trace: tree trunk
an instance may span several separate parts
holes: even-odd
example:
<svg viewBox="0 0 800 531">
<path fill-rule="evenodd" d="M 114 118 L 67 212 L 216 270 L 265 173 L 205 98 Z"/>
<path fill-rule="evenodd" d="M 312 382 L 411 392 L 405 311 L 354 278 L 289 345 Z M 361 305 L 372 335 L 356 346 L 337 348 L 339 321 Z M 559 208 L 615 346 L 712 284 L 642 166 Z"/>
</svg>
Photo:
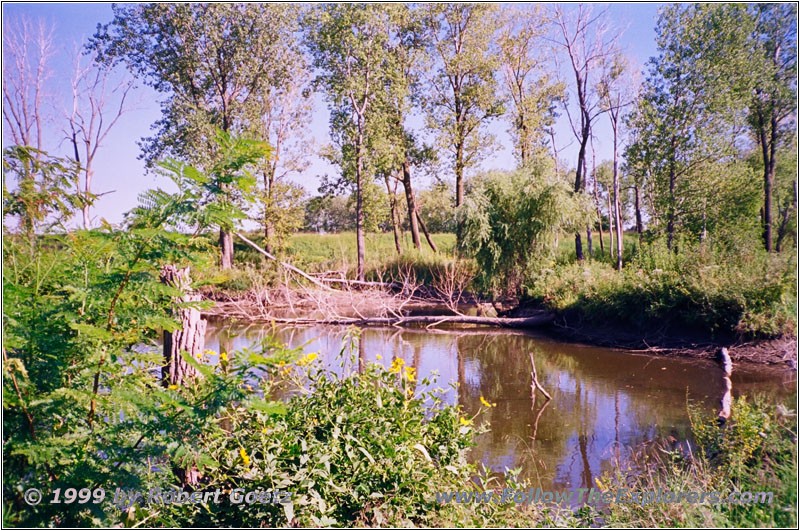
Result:
<svg viewBox="0 0 800 531">
<path fill-rule="evenodd" d="M 397 205 L 396 194 L 391 190 L 390 178 L 387 173 L 384 178 L 390 203 L 390 212 L 393 235 L 397 254 L 402 254 L 402 250 L 400 242 L 400 237 L 398 228 L 397 213 Z"/>
<path fill-rule="evenodd" d="M 365 243 L 364 239 L 363 216 L 362 174 L 363 170 L 363 127 L 362 116 L 358 117 L 358 134 L 356 148 L 356 193 L 357 197 L 356 204 L 357 262 L 357 280 L 363 281 L 364 279 Z"/>
<path fill-rule="evenodd" d="M 602 222 L 602 215 L 599 198 L 596 170 L 595 150 L 592 141 L 593 172 L 592 170 L 594 196 L 599 226 L 599 234 L 601 257 L 604 253 L 604 236 Z"/>
<path fill-rule="evenodd" d="M 413 245 L 419 250 L 421 250 L 421 243 L 416 213 L 417 212 L 416 203 L 412 186 L 408 159 L 404 160 L 402 165 L 403 179 L 403 184 L 407 203 L 408 211 L 409 224 L 412 236 Z"/>
<path fill-rule="evenodd" d="M 275 171 L 274 165 L 270 164 L 268 168 L 263 174 L 264 178 L 265 198 L 265 214 L 264 225 L 265 233 L 264 248 L 269 253 L 273 253 L 274 224 L 271 218 L 273 207 L 273 179 Z"/>
<path fill-rule="evenodd" d="M 673 136 L 671 146 L 669 177 L 669 200 L 668 215 L 667 234 L 668 232 L 667 246 L 669 250 L 673 250 L 675 227 L 675 184 L 676 180 L 675 159 L 676 140 Z"/>
<path fill-rule="evenodd" d="M 770 123 L 771 128 L 769 140 L 767 139 L 763 124 L 761 128 L 760 139 L 762 150 L 762 154 L 764 165 L 764 181 L 763 236 L 765 248 L 769 253 L 773 249 L 772 224 L 772 200 L 774 179 L 775 163 L 775 156 L 777 136 L 777 120 L 773 112 Z"/>
<path fill-rule="evenodd" d="M 793 190 L 792 199 L 786 203 L 783 209 L 779 208 L 781 216 L 781 221 L 777 233 L 775 249 L 778 252 L 782 252 L 783 248 L 783 240 L 788 232 L 789 224 L 789 219 L 793 210 L 796 210 L 797 206 L 797 181 L 793 181 L 792 186 Z"/>
<path fill-rule="evenodd" d="M 200 376 L 196 369 L 187 363 L 180 353 L 185 352 L 193 358 L 201 354 L 204 349 L 204 343 L 207 321 L 201 318 L 200 310 L 193 308 L 182 308 L 174 309 L 174 317 L 181 322 L 180 328 L 174 332 L 164 331 L 163 336 L 163 352 L 165 364 L 162 369 L 162 383 L 165 387 L 171 385 L 184 386 L 191 380 Z M 191 287 L 190 268 L 177 269 L 174 265 L 167 265 L 162 268 L 160 275 L 161 282 L 169 286 L 177 288 L 183 291 L 184 295 L 175 299 L 176 304 L 201 300 L 201 295 L 192 292 Z"/>
<path fill-rule="evenodd" d="M 643 237 L 643 226 L 640 205 L 640 190 L 637 184 L 634 188 L 635 196 L 634 194 L 635 207 L 636 229 L 638 235 L 640 247 L 641 246 Z"/>
<path fill-rule="evenodd" d="M 200 310 L 194 308 L 176 307 L 173 311 L 175 318 L 180 321 L 180 328 L 173 332 L 163 331 L 163 347 L 164 365 L 162 369 L 162 385 L 166 387 L 173 386 L 183 387 L 191 383 L 191 381 L 201 377 L 200 373 L 184 359 L 182 352 L 195 359 L 204 352 L 207 321 L 201 318 Z M 167 265 L 162 268 L 160 275 L 161 282 L 169 286 L 180 289 L 184 295 L 175 299 L 175 304 L 201 300 L 201 295 L 192 292 L 191 287 L 190 268 L 177 269 L 174 265 Z M 199 470 L 194 463 L 186 467 L 173 466 L 173 470 L 184 486 L 197 484 L 199 480 Z"/>
<path fill-rule="evenodd" d="M 620 212 L 620 189 L 618 171 L 617 127 L 615 122 L 613 128 L 613 182 L 614 204 L 614 211 L 616 230 L 617 242 L 617 258 L 616 262 L 618 271 L 622 271 L 622 259 L 623 245 L 622 222 Z"/>
<path fill-rule="evenodd" d="M 220 265 L 221 269 L 226 270 L 233 268 L 233 257 L 234 253 L 232 231 L 220 228 L 219 242 L 220 246 Z"/>
<path fill-rule="evenodd" d="M 612 195 L 609 189 L 607 196 L 607 206 L 609 223 L 610 245 L 610 256 L 614 259 L 616 251 L 615 242 L 615 228 L 614 217 L 612 207 Z"/>
<path fill-rule="evenodd" d="M 426 239 L 429 245 L 434 252 L 434 253 L 438 253 L 438 249 L 428 231 L 424 221 L 417 210 L 416 216 L 423 231 Z"/>
</svg>

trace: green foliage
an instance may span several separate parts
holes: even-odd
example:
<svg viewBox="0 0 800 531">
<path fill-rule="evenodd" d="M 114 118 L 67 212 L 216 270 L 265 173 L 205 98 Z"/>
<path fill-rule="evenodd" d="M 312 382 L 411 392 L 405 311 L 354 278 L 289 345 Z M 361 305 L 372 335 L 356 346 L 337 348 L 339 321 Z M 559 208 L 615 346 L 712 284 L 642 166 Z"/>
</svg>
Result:
<svg viewBox="0 0 800 531">
<path fill-rule="evenodd" d="M 679 256 L 667 251 L 662 242 L 642 247 L 619 274 L 609 264 L 593 262 L 564 264 L 532 276 L 528 294 L 546 305 L 578 320 L 584 320 L 599 325 L 612 325 L 637 334 L 678 332 L 682 334 L 697 333 L 722 339 L 736 336 L 753 337 L 771 337 L 792 332 L 797 317 L 795 294 L 796 279 L 794 258 L 769 256 L 756 248 L 736 251 L 711 246 L 693 247 L 687 243 Z"/>
<path fill-rule="evenodd" d="M 559 231 L 584 227 L 591 208 L 585 198 L 572 194 L 566 182 L 556 177 L 547 158 L 513 172 L 495 172 L 479 176 L 470 181 L 470 186 L 464 206 L 458 212 L 463 228 L 460 250 L 477 261 L 480 272 L 478 282 L 481 290 L 495 292 L 513 292 L 517 290 L 532 266 L 544 264 L 555 256 L 553 244 Z"/>
<path fill-rule="evenodd" d="M 693 434 L 697 446 L 689 456 L 682 448 L 661 448 L 650 461 L 642 455 L 635 474 L 619 469 L 604 480 L 613 492 L 624 485 L 632 491 L 719 492 L 724 496 L 734 492 L 773 492 L 773 503 L 731 504 L 688 503 L 666 504 L 611 504 L 602 516 L 607 525 L 629 527 L 689 527 L 760 528 L 782 527 L 791 528 L 797 525 L 797 423 L 795 413 L 780 404 L 776 405 L 758 397 L 754 402 L 741 397 L 733 402 L 732 416 L 724 427 L 695 406 L 689 408 L 693 423 Z"/>
<path fill-rule="evenodd" d="M 94 198 L 85 194 L 75 192 L 80 169 L 78 164 L 72 160 L 50 156 L 46 153 L 28 146 L 13 146 L 3 149 L 3 218 L 10 215 L 19 216 L 21 228 L 31 242 L 37 230 L 51 228 L 66 223 L 72 215 L 86 204 L 92 202 Z M 16 188 L 12 191 L 7 187 L 9 182 L 16 182 Z M 49 221 L 48 228 L 42 225 Z"/>
</svg>

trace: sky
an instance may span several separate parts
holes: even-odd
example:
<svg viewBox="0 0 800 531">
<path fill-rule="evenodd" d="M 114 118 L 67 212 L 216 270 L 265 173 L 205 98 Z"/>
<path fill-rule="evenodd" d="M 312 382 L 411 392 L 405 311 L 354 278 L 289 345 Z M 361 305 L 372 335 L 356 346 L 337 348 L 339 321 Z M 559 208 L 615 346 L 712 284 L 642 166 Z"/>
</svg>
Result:
<svg viewBox="0 0 800 531">
<path fill-rule="evenodd" d="M 141 151 L 136 141 L 150 134 L 150 127 L 160 116 L 159 95 L 139 82 L 132 96 L 135 107 L 121 118 L 99 149 L 95 162 L 94 192 L 103 194 L 94 205 L 92 213 L 96 224 L 101 218 L 115 224 L 122 222 L 124 213 L 138 204 L 138 195 L 148 189 L 157 187 L 171 189 L 169 178 L 147 172 L 139 156 Z M 34 20 L 41 19 L 53 26 L 58 51 L 52 62 L 52 75 L 47 84 L 54 103 L 51 110 L 54 118 L 48 125 L 45 142 L 48 152 L 62 156 L 70 154 L 62 131 L 73 66 L 74 50 L 96 32 L 97 25 L 109 22 L 113 17 L 110 3 L 2 3 L 3 27 L 24 16 Z M 607 5 L 610 22 L 625 29 L 620 43 L 638 71 L 656 52 L 654 28 L 659 4 L 647 3 L 614 3 Z M 486 129 L 496 136 L 500 148 L 491 153 L 475 171 L 513 168 L 515 164 L 507 121 L 500 119 L 489 125 Z M 292 180 L 303 186 L 309 194 L 316 196 L 322 174 L 337 175 L 337 169 L 315 154 L 308 168 L 301 175 L 292 175 Z M 322 95 L 316 95 L 310 131 L 316 146 L 323 146 L 330 142 L 328 109 Z M 570 161 L 577 157 L 577 146 L 563 111 L 555 129 L 560 158 Z M 611 158 L 610 129 L 607 118 L 601 116 L 595 129 L 595 143 L 598 161 Z M 3 128 L 3 148 L 12 143 L 4 121 Z M 576 8 L 573 4 L 564 6 L 566 10 Z M 423 179 L 427 185 L 432 178 L 428 176 Z M 447 180 L 449 175 L 439 175 Z"/>
</svg>

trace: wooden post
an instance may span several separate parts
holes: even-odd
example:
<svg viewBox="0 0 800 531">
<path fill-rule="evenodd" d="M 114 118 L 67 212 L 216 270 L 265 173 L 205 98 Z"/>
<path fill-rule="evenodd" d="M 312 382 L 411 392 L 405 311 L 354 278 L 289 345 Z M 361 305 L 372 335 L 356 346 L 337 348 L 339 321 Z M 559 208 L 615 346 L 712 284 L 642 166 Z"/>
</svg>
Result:
<svg viewBox="0 0 800 531">
<path fill-rule="evenodd" d="M 165 387 L 172 385 L 183 386 L 189 380 L 199 377 L 198 371 L 186 362 L 181 355 L 181 350 L 186 352 L 194 358 L 204 350 L 207 321 L 201 318 L 200 310 L 193 308 L 176 308 L 174 312 L 175 316 L 181 323 L 181 327 L 174 332 L 164 331 L 163 351 L 165 363 L 162 369 L 162 382 Z M 175 302 L 188 302 L 201 300 L 201 295 L 192 292 L 189 266 L 179 270 L 173 265 L 166 265 L 161 270 L 160 279 L 162 283 L 180 289 L 184 292 L 183 296 L 175 298 Z"/>
</svg>

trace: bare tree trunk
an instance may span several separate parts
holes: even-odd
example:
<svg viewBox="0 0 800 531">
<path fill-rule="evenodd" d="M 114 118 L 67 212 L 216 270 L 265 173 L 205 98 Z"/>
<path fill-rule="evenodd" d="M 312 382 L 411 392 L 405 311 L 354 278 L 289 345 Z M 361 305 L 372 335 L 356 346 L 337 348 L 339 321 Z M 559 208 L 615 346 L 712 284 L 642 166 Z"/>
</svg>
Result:
<svg viewBox="0 0 800 531">
<path fill-rule="evenodd" d="M 613 182 L 614 204 L 614 211 L 617 240 L 617 258 L 616 262 L 618 271 L 622 271 L 622 258 L 623 246 L 622 223 L 620 209 L 620 190 L 618 170 L 618 145 L 616 117 L 612 115 L 613 119 Z"/>
<path fill-rule="evenodd" d="M 174 332 L 164 331 L 163 336 L 164 341 L 163 352 L 165 364 L 162 369 L 162 385 L 167 386 L 173 385 L 182 386 L 200 376 L 196 369 L 190 365 L 183 359 L 181 352 L 185 352 L 190 356 L 195 357 L 203 352 L 205 344 L 205 334 L 207 321 L 201 318 L 200 310 L 193 308 L 175 308 L 174 314 L 181 324 L 180 328 Z M 167 265 L 162 268 L 160 275 L 161 282 L 169 286 L 177 288 L 183 291 L 184 295 L 175 299 L 176 304 L 201 300 L 201 295 L 192 292 L 191 285 L 190 268 L 177 269 L 174 265 Z"/>
<path fill-rule="evenodd" d="M 364 281 L 365 243 L 364 238 L 363 215 L 362 173 L 363 171 L 363 126 L 361 114 L 358 118 L 358 135 L 356 147 L 356 225 L 357 247 L 357 280 Z"/>
<path fill-rule="evenodd" d="M 591 143 L 593 166 L 592 173 L 594 198 L 598 217 L 600 246 L 601 256 L 604 254 L 604 237 L 602 219 L 602 215 L 599 198 L 597 177 L 596 172 L 596 162 L 594 145 Z"/>
<path fill-rule="evenodd" d="M 174 311 L 175 316 L 180 322 L 180 328 L 173 332 L 163 331 L 163 345 L 164 365 L 162 369 L 162 383 L 165 387 L 174 386 L 182 387 L 188 385 L 191 381 L 201 377 L 200 373 L 183 358 L 182 352 L 194 358 L 202 354 L 204 350 L 207 321 L 201 318 L 200 312 L 197 308 L 176 307 Z M 162 268 L 160 275 L 161 282 L 169 286 L 182 290 L 185 295 L 175 298 L 175 304 L 201 300 L 201 295 L 192 292 L 191 285 L 190 268 L 177 269 L 174 265 L 167 265 Z M 184 486 L 197 484 L 199 480 L 199 471 L 194 463 L 185 468 L 172 467 Z"/>
<path fill-rule="evenodd" d="M 669 250 L 673 250 L 675 227 L 675 189 L 676 179 L 675 160 L 676 140 L 673 136 L 671 144 L 669 179 L 669 202 L 668 215 L 667 234 L 668 232 L 667 246 Z"/>
<path fill-rule="evenodd" d="M 434 253 L 438 253 L 438 249 L 428 231 L 423 219 L 417 210 L 415 213 L 421 227 L 424 233 L 426 239 L 429 245 L 434 252 Z"/>
<path fill-rule="evenodd" d="M 615 229 L 614 216 L 612 208 L 612 201 L 611 197 L 612 195 L 609 189 L 607 196 L 607 204 L 609 224 L 610 244 L 610 256 L 614 259 L 616 251 L 615 242 Z"/>
<path fill-rule="evenodd" d="M 221 269 L 226 270 L 233 268 L 233 257 L 234 253 L 232 231 L 220 228 L 219 242 L 220 246 L 220 265 Z"/>
<path fill-rule="evenodd" d="M 416 202 L 412 186 L 410 171 L 408 160 L 404 160 L 402 165 L 403 181 L 408 210 L 409 224 L 412 236 L 412 241 L 417 250 L 421 250 L 421 243 L 416 213 L 417 211 Z"/>
<path fill-rule="evenodd" d="M 390 177 L 387 173 L 384 178 L 390 203 L 390 212 L 393 235 L 397 254 L 402 254 L 402 249 L 400 241 L 400 237 L 398 227 L 397 204 L 396 193 L 391 189 Z"/>
</svg>

